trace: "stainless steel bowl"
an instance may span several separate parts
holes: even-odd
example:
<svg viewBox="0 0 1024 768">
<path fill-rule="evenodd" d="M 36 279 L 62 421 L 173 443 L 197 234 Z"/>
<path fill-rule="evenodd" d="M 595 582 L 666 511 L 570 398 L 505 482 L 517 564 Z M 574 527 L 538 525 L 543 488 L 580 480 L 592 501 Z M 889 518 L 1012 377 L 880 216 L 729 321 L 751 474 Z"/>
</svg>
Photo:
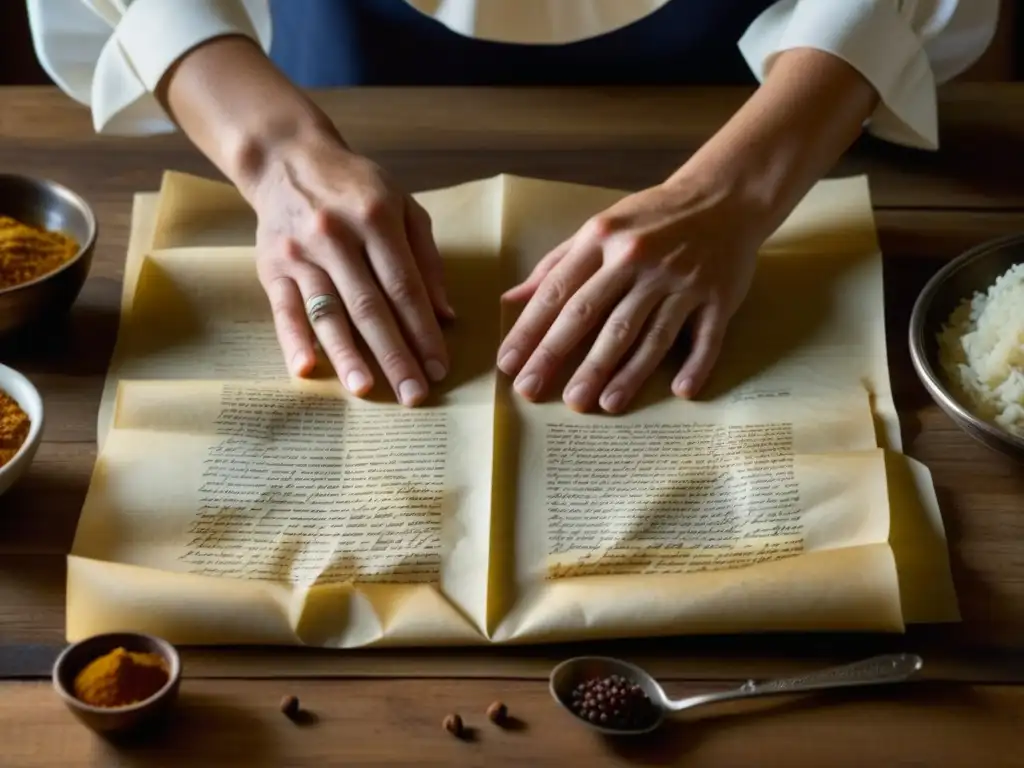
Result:
<svg viewBox="0 0 1024 768">
<path fill-rule="evenodd" d="M 90 269 L 98 230 L 95 214 L 82 197 L 56 182 L 20 175 L 0 174 L 0 214 L 20 220 L 24 223 L 51 230 L 59 230 L 74 238 L 79 245 L 77 254 L 60 268 L 29 282 L 0 290 L 0 335 L 24 328 L 39 321 L 52 319 L 65 313 L 76 300 Z"/>
<path fill-rule="evenodd" d="M 958 401 L 947 384 L 939 360 L 937 335 L 961 301 L 989 288 L 999 276 L 1016 264 L 1024 263 L 1024 234 L 1017 234 L 986 242 L 966 252 L 947 264 L 926 284 L 915 303 L 910 320 L 909 345 L 913 365 L 918 376 L 935 402 L 963 431 L 987 447 L 1024 462 L 1024 439 L 1019 438 L 975 416 Z"/>
</svg>

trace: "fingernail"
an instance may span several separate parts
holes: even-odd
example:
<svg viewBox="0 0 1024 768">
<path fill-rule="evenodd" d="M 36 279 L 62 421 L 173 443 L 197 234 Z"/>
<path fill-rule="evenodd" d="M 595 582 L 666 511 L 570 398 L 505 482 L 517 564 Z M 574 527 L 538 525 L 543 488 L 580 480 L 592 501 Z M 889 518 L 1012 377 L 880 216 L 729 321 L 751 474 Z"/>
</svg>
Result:
<svg viewBox="0 0 1024 768">
<path fill-rule="evenodd" d="M 601 406 L 605 411 L 612 412 L 616 412 L 620 410 L 623 405 L 625 397 L 621 391 L 617 391 L 605 396 L 601 400 Z"/>
<path fill-rule="evenodd" d="M 535 374 L 529 374 L 520 381 L 515 382 L 515 389 L 523 396 L 529 398 L 535 397 L 539 391 L 541 383 L 540 377 Z"/>
<path fill-rule="evenodd" d="M 518 368 L 521 362 L 519 350 L 513 349 L 507 352 L 499 359 L 498 366 L 502 371 L 508 375 L 513 375 Z"/>
<path fill-rule="evenodd" d="M 447 369 L 440 361 L 431 359 L 425 363 L 425 369 L 429 378 L 434 382 L 438 382 L 444 379 L 447 374 Z"/>
<path fill-rule="evenodd" d="M 686 398 L 686 397 L 690 397 L 693 384 L 691 379 L 687 378 L 680 381 L 676 384 L 675 391 L 678 396 Z"/>
<path fill-rule="evenodd" d="M 590 390 L 590 384 L 583 382 L 571 386 L 564 395 L 567 404 L 583 406 Z"/>
<path fill-rule="evenodd" d="M 346 378 L 346 386 L 349 391 L 354 394 L 359 394 L 365 389 L 368 384 L 368 379 L 366 375 L 360 371 L 351 371 Z"/>
<path fill-rule="evenodd" d="M 299 351 L 291 356 L 290 366 L 292 374 L 298 376 L 302 376 L 311 366 L 310 357 L 305 351 Z"/>
<path fill-rule="evenodd" d="M 414 379 L 406 379 L 401 382 L 398 387 L 399 397 L 403 405 L 414 405 L 425 397 L 426 393 L 424 388 L 419 382 Z"/>
<path fill-rule="evenodd" d="M 449 302 L 445 299 L 444 306 L 445 310 L 447 314 L 450 319 L 454 319 L 456 316 L 455 310 Z"/>
</svg>

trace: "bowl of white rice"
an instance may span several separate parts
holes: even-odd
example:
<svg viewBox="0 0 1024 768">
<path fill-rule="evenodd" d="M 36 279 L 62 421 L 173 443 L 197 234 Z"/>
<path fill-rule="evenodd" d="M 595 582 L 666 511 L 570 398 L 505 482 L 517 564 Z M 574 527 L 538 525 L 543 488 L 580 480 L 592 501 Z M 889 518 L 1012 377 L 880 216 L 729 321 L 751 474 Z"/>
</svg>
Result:
<svg viewBox="0 0 1024 768">
<path fill-rule="evenodd" d="M 926 285 L 915 303 L 910 322 L 910 353 L 916 372 L 933 399 L 962 430 L 988 447 L 1024 462 L 1024 233 L 993 240 L 970 250 L 944 266 Z"/>
</svg>

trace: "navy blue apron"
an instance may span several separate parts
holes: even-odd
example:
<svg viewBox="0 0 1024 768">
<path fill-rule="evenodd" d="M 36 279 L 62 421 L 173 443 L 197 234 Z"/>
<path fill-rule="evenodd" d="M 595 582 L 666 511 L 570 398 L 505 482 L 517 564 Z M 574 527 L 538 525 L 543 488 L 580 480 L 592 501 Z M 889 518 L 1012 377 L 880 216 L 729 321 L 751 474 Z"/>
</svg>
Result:
<svg viewBox="0 0 1024 768">
<path fill-rule="evenodd" d="M 400 0 L 270 0 L 274 27 L 271 58 L 298 85 L 309 88 L 371 85 L 599 85 L 750 84 L 755 82 L 736 45 L 745 28 L 774 0 L 672 0 L 656 12 L 628 26 L 594 38 L 563 45 L 525 45 L 481 41 L 459 35 Z"/>
</svg>

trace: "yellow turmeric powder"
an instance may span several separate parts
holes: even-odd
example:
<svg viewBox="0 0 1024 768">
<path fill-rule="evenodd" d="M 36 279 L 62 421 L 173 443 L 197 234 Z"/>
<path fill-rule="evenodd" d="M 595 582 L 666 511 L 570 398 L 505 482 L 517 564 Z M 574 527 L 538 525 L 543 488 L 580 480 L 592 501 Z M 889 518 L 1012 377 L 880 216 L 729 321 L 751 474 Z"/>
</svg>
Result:
<svg viewBox="0 0 1024 768">
<path fill-rule="evenodd" d="M 31 424 L 29 417 L 12 397 L 0 391 L 0 468 L 7 464 L 21 448 L 28 435 Z"/>
<path fill-rule="evenodd" d="M 62 233 L 47 230 L 28 225 L 8 216 L 0 216 L 0 289 L 13 287 L 40 277 L 54 271 L 74 257 L 79 247 L 74 239 Z"/>
<path fill-rule="evenodd" d="M 99 707 L 119 707 L 145 700 L 161 689 L 170 678 L 164 659 L 155 653 L 130 652 L 120 646 L 107 654 L 96 659 L 82 669 L 76 678 L 74 685 L 76 697 L 87 704 Z"/>
</svg>

